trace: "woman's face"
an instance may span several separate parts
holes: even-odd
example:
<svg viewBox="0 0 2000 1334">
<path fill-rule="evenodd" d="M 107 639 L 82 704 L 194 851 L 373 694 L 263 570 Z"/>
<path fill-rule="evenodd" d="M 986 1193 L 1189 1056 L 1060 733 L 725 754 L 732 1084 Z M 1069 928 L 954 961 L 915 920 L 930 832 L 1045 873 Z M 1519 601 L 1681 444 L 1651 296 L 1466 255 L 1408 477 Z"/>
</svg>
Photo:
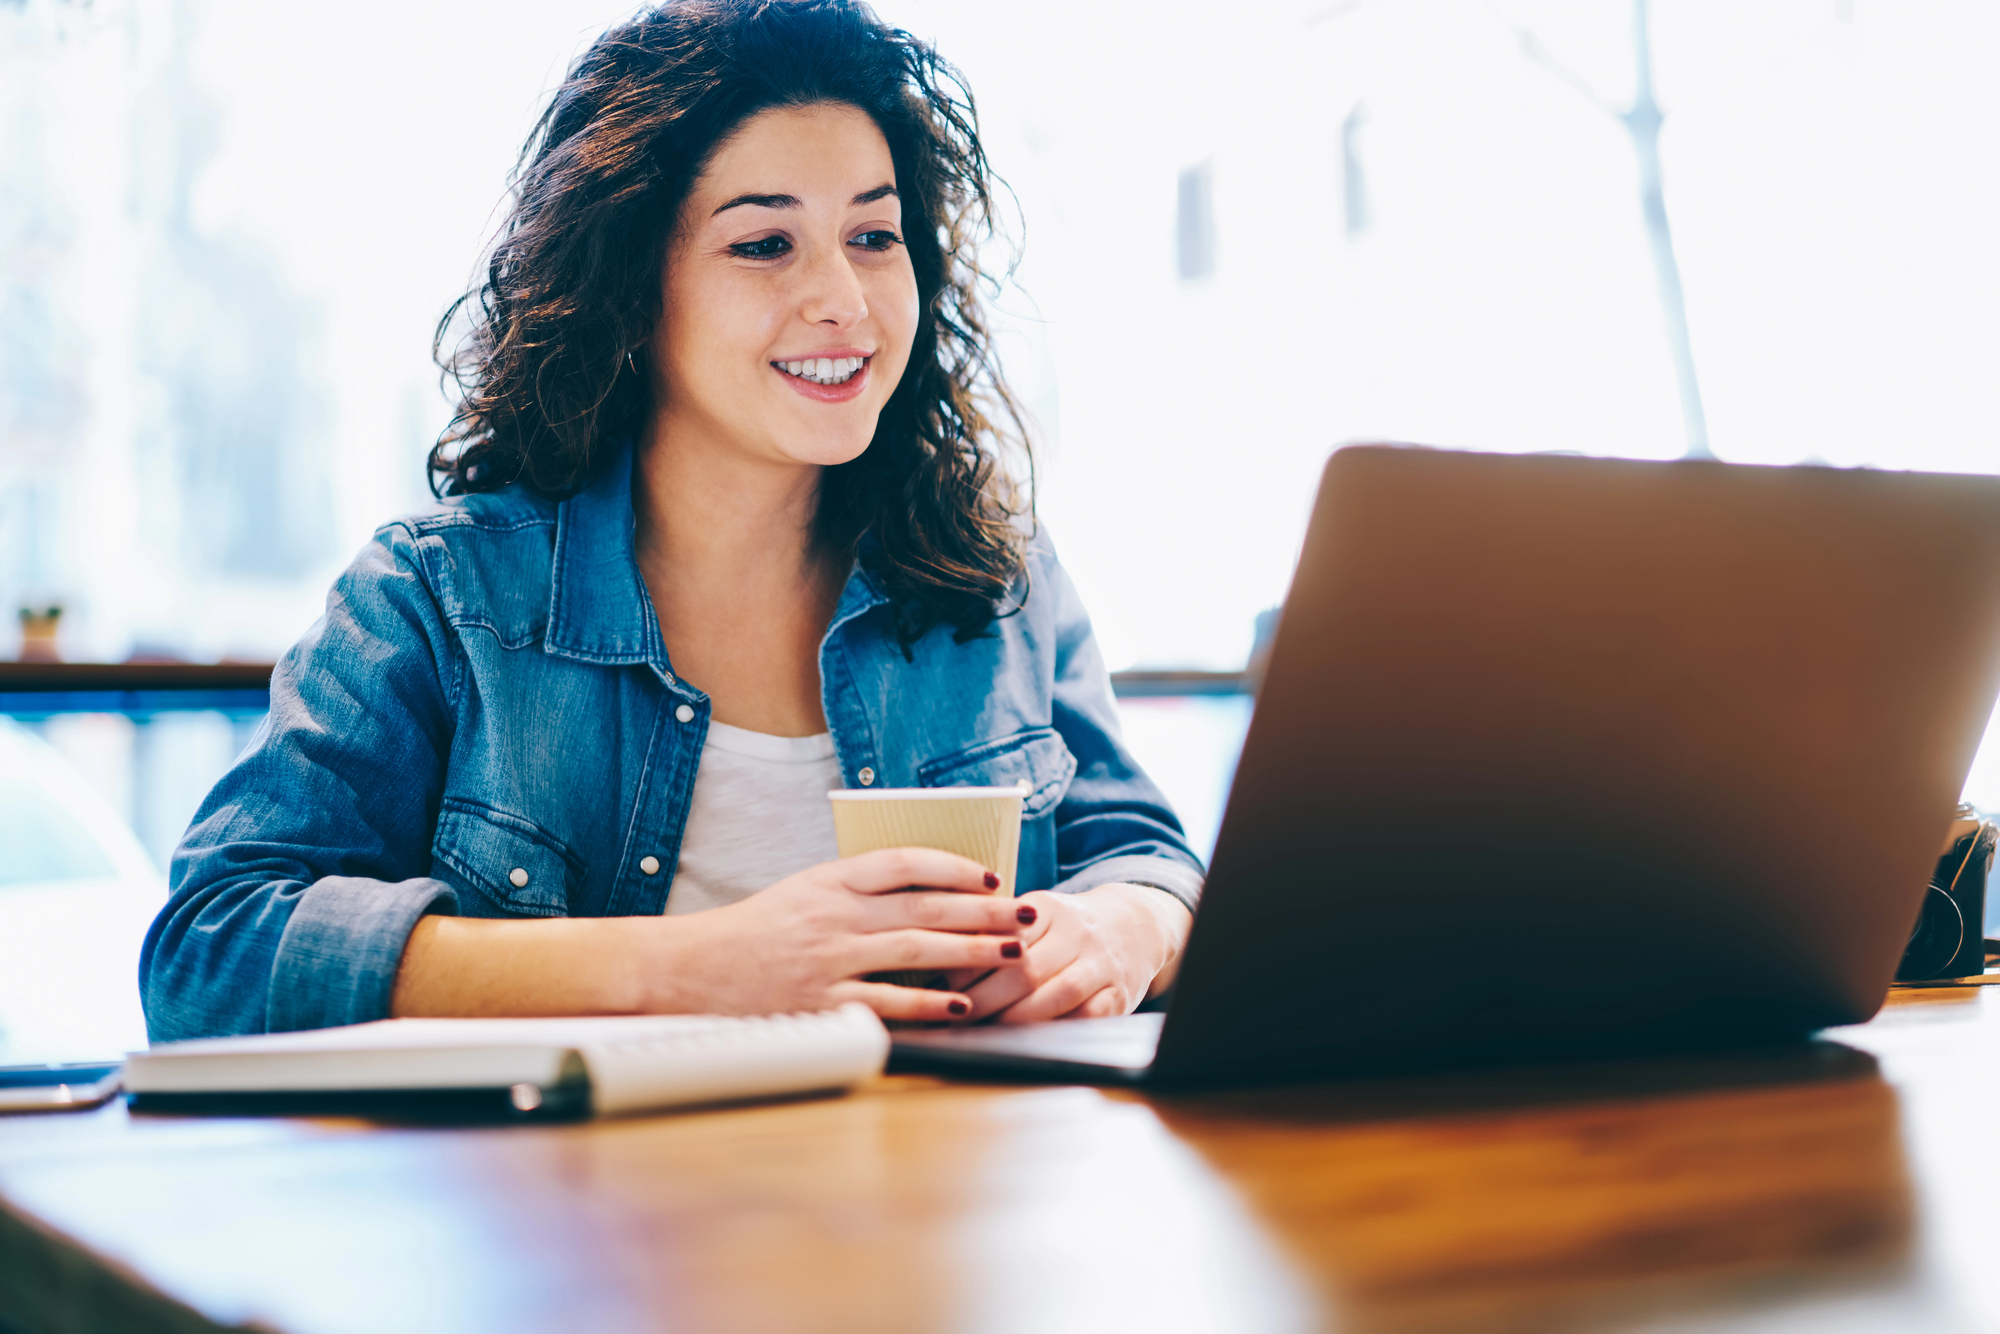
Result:
<svg viewBox="0 0 2000 1334">
<path fill-rule="evenodd" d="M 908 361 L 918 317 L 917 287 L 902 232 L 893 161 L 884 137 L 867 113 L 832 104 L 761 112 L 721 145 L 687 198 L 665 265 L 663 320 L 652 346 L 668 440 L 691 435 L 774 462 L 834 465 L 862 454 Z"/>
</svg>

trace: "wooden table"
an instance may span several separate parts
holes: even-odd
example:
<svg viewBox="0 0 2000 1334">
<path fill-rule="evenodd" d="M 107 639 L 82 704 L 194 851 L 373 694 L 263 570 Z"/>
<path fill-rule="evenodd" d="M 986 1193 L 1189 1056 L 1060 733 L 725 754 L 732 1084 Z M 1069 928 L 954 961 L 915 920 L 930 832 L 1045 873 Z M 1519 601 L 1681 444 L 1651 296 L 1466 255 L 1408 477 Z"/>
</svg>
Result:
<svg viewBox="0 0 2000 1334">
<path fill-rule="evenodd" d="M 2000 998 L 1979 990 L 1898 993 L 1880 1018 L 1814 1050 L 1163 1098 L 1072 1087 L 963 1086 L 907 1076 L 840 1098 L 562 1127 L 439 1130 L 328 1122 L 167 1119 L 102 1113 L 0 1120 L 0 1329 L 210 1328 L 247 1322 L 289 1331 L 708 1330 L 997 1331 L 1524 1330 L 2000 1330 Z"/>
</svg>

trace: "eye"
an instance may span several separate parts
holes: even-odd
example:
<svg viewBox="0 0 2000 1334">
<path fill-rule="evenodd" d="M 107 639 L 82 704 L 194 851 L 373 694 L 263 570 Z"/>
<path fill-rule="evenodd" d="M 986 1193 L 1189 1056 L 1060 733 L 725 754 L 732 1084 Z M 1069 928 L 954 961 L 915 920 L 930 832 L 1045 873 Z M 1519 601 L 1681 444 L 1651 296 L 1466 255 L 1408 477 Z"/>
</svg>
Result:
<svg viewBox="0 0 2000 1334">
<path fill-rule="evenodd" d="M 732 253 L 741 257 L 755 259 L 767 259 L 780 257 L 792 249 L 791 243 L 782 235 L 775 234 L 753 241 L 735 244 L 729 247 Z"/>
<path fill-rule="evenodd" d="M 856 236 L 850 243 L 872 251 L 886 251 L 901 243 L 901 239 L 892 231 L 885 229 L 874 229 Z"/>
</svg>

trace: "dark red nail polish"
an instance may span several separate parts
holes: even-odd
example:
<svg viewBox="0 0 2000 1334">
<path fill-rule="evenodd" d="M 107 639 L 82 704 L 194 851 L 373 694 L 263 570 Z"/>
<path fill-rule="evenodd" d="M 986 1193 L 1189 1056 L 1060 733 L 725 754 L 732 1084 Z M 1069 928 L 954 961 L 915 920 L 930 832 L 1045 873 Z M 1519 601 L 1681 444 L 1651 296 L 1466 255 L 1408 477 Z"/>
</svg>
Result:
<svg viewBox="0 0 2000 1334">
<path fill-rule="evenodd" d="M 1016 915 L 1017 921 L 1023 925 L 1033 924 L 1037 919 L 1037 911 L 1032 905 L 1025 905 L 1017 908 Z"/>
<path fill-rule="evenodd" d="M 969 1014 L 971 1007 L 968 1001 L 954 998 L 948 1002 L 947 1009 L 954 1016 L 963 1016 Z"/>
<path fill-rule="evenodd" d="M 999 878 L 995 873 L 989 871 L 984 874 L 984 885 L 989 890 L 994 890 L 999 888 L 1001 882 Z"/>
<path fill-rule="evenodd" d="M 1018 959 L 1022 957 L 1022 945 L 1016 941 L 1003 942 L 1000 948 L 1001 957 L 1008 959 Z"/>
</svg>

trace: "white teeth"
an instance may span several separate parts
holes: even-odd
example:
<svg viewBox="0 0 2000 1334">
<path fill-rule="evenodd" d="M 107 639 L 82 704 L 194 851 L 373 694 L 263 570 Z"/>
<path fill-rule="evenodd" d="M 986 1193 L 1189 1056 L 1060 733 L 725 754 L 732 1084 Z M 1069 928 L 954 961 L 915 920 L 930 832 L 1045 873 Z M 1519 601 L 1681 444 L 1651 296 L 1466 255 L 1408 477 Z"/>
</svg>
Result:
<svg viewBox="0 0 2000 1334">
<path fill-rule="evenodd" d="M 846 357 L 837 359 L 817 358 L 777 363 L 787 373 L 819 384 L 835 384 L 844 382 L 849 379 L 865 365 L 865 357 Z"/>
</svg>

